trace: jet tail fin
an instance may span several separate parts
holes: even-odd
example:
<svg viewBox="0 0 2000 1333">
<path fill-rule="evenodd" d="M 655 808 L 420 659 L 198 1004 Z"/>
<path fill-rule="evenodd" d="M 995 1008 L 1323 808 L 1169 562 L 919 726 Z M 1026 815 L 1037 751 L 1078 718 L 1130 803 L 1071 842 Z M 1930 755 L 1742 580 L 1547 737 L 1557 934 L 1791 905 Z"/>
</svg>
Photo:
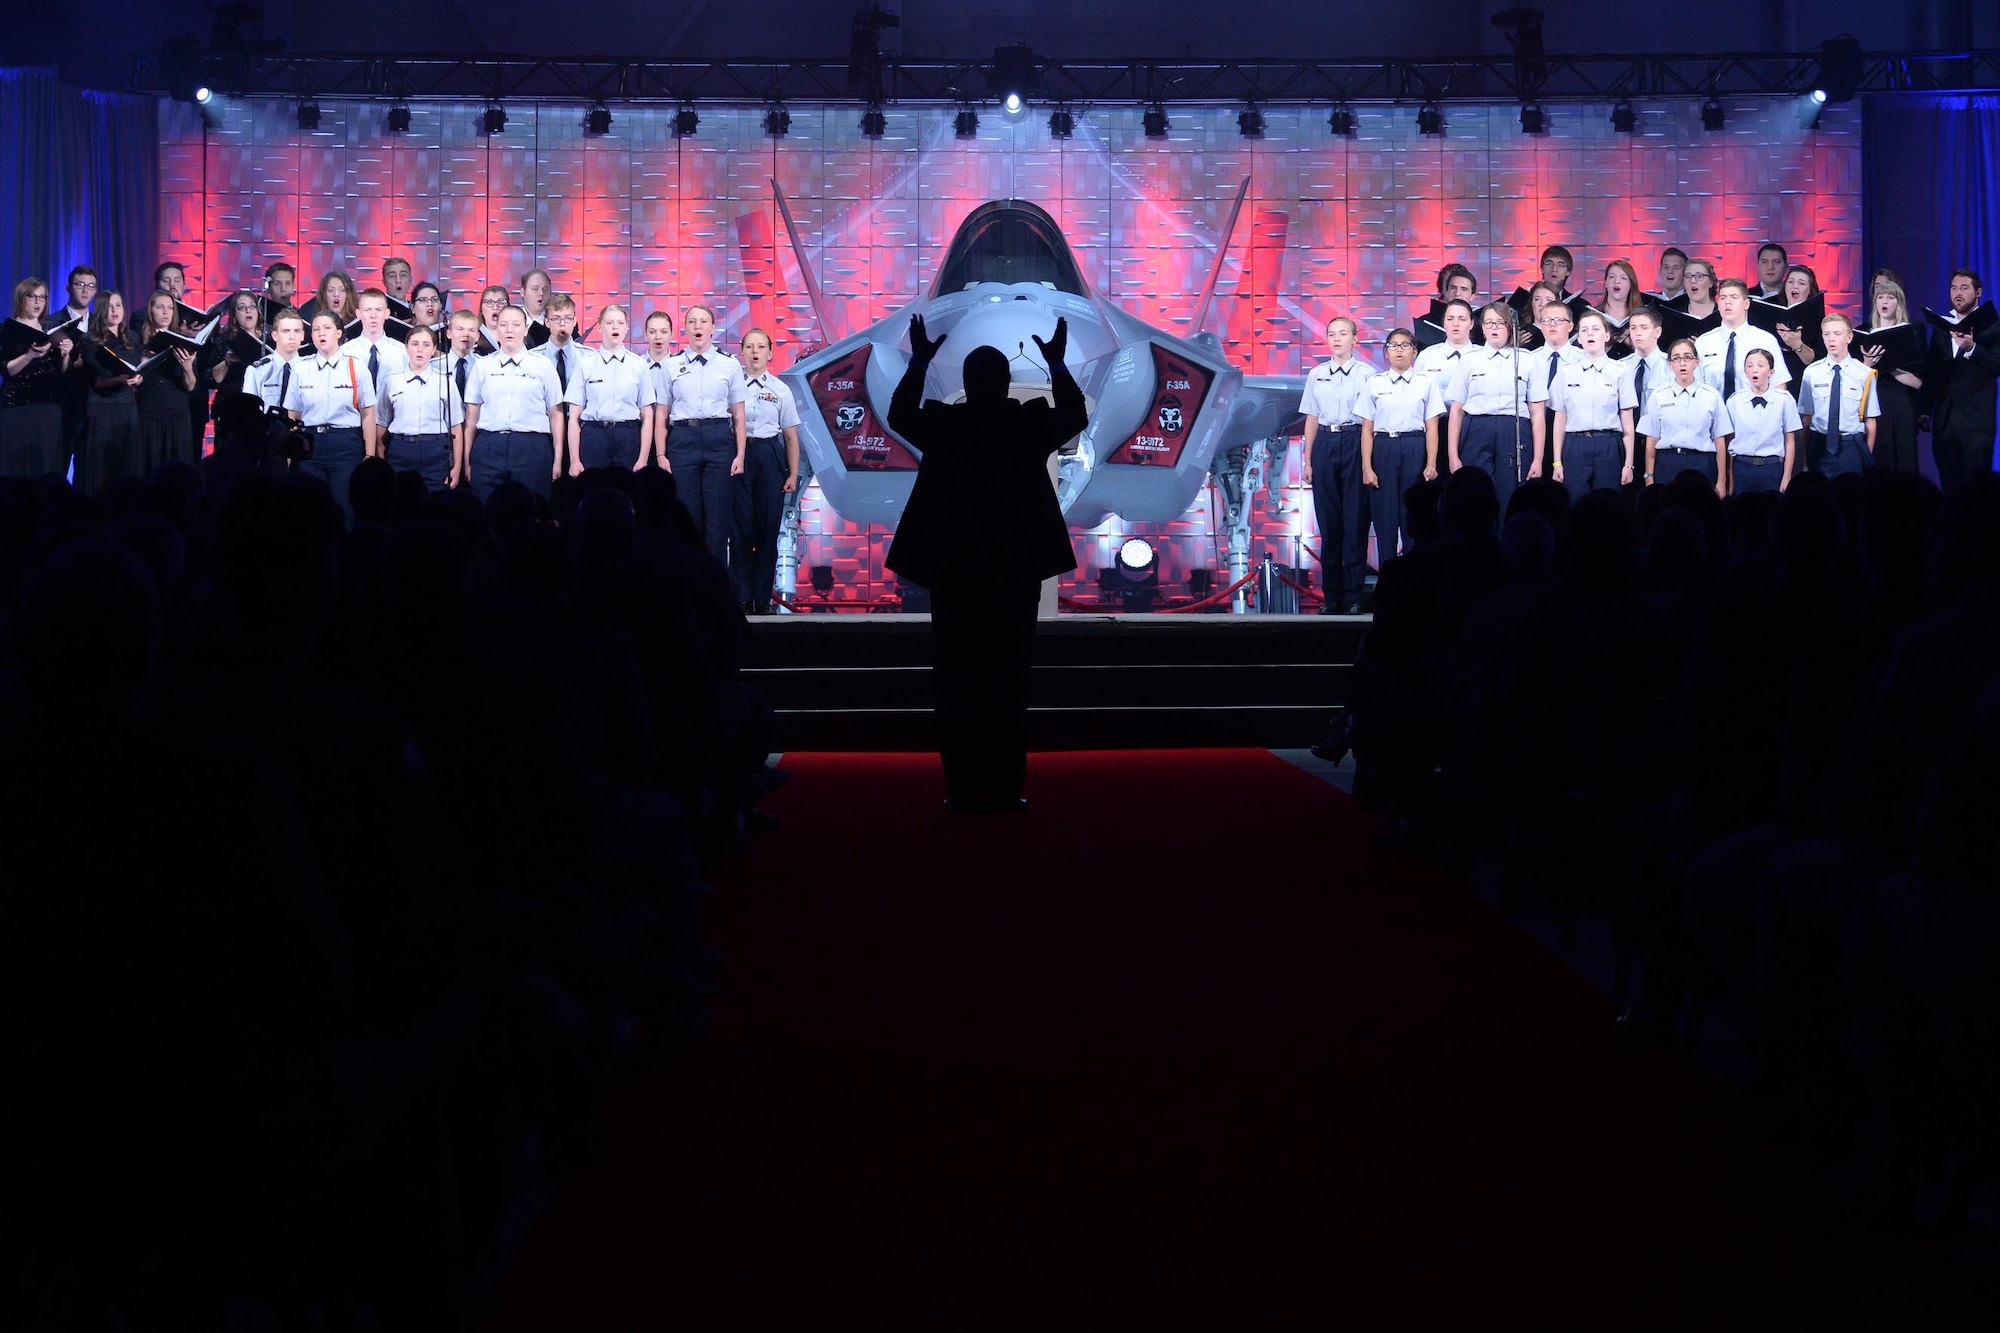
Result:
<svg viewBox="0 0 2000 1333">
<path fill-rule="evenodd" d="M 1251 183 L 1251 177 L 1246 176 L 1233 202 L 1219 241 L 1214 261 L 1190 326 L 1190 334 L 1199 334 L 1204 327 L 1224 266 L 1229 242 Z"/>
<path fill-rule="evenodd" d="M 830 344 L 839 339 L 829 321 L 818 282 L 809 263 L 806 251 L 787 201 L 773 178 L 771 183 L 775 201 L 797 259 L 808 297 L 821 331 L 821 336 Z"/>
</svg>

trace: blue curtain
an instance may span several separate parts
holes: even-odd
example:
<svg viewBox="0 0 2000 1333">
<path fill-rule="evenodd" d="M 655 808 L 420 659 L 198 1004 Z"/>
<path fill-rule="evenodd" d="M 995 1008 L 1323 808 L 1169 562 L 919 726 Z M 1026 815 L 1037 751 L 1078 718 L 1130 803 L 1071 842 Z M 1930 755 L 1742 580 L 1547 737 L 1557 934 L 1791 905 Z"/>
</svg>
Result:
<svg viewBox="0 0 2000 1333">
<path fill-rule="evenodd" d="M 1951 270 L 1965 266 L 1981 274 L 1989 298 L 2000 297 L 2000 151 L 2000 96 L 1900 94 L 1864 99 L 1864 239 L 1868 271 L 1888 266 L 1903 278 L 1913 306 L 1943 307 Z"/>
<path fill-rule="evenodd" d="M 8 292 L 19 277 L 38 276 L 50 283 L 52 303 L 63 300 L 62 285 L 70 267 L 86 263 L 98 269 L 101 284 L 141 292 L 148 289 L 157 246 L 159 199 L 158 99 L 61 87 L 54 68 L 0 68 L 0 251 L 0 282 Z"/>
</svg>

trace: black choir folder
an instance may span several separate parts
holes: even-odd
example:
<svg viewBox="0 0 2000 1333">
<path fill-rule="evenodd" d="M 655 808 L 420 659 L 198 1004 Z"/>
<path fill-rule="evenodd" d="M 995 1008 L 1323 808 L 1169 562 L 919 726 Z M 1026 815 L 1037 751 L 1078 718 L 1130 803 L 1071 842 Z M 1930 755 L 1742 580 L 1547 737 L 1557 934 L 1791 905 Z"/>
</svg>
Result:
<svg viewBox="0 0 2000 1333">
<path fill-rule="evenodd" d="M 171 349 L 149 356 L 136 363 L 128 361 L 109 345 L 99 342 L 95 347 L 95 358 L 101 371 L 108 375 L 126 375 L 143 374 L 152 366 L 171 354 Z"/>
<path fill-rule="evenodd" d="M 205 345 L 219 323 L 219 315 L 200 327 L 197 333 L 189 335 L 170 329 L 164 329 L 155 333 L 147 344 L 147 351 L 157 353 L 179 348 L 198 350 Z"/>
<path fill-rule="evenodd" d="M 1947 332 L 1969 333 L 1978 338 L 2000 321 L 2000 314 L 1991 302 L 1985 302 L 1965 316 L 1959 316 L 1955 313 L 1941 313 L 1926 306 L 1923 311 L 1927 323 L 1934 327 Z"/>
<path fill-rule="evenodd" d="M 1680 338 L 1693 339 L 1710 330 L 1721 326 L 1720 310 L 1712 311 L 1708 316 L 1698 318 L 1691 315 L 1683 308 L 1670 304 L 1659 308 L 1664 321 L 1660 346 L 1664 348 Z"/>
<path fill-rule="evenodd" d="M 1780 325 L 1796 332 L 1807 333 L 1815 339 L 1826 313 L 1825 294 L 1818 294 L 1796 305 L 1790 306 L 1757 298 L 1752 299 L 1749 314 L 1750 323 L 1775 336 Z"/>
<path fill-rule="evenodd" d="M 1926 352 L 1924 325 L 1905 323 L 1878 330 L 1857 330 L 1855 338 L 1856 355 L 1864 356 L 1879 348 L 1883 352 L 1875 368 L 1885 374 L 1900 370 L 1917 371 L 1922 367 Z"/>
<path fill-rule="evenodd" d="M 11 360 L 32 349 L 50 349 L 58 338 L 69 337 L 73 342 L 78 338 L 82 323 L 81 318 L 74 318 L 46 329 L 36 329 L 16 319 L 8 319 L 0 331 L 0 349 L 4 349 L 4 359 Z"/>
</svg>

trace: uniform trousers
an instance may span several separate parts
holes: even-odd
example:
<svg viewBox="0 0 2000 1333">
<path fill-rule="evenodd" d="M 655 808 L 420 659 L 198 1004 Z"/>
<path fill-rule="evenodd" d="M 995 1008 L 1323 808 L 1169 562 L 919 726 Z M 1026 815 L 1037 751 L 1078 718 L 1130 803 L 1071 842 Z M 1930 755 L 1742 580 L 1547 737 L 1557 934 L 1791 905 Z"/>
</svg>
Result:
<svg viewBox="0 0 2000 1333">
<path fill-rule="evenodd" d="M 735 458 L 734 428 L 729 418 L 677 421 L 670 426 L 667 453 L 669 465 L 676 479 L 678 496 L 687 508 L 697 530 L 703 534 L 711 554 L 724 558 L 734 516 L 730 470 Z"/>
<path fill-rule="evenodd" d="M 393 432 L 388 435 L 385 458 L 396 472 L 414 471 L 422 476 L 428 489 L 435 491 L 444 489 L 449 479 L 453 452 L 451 437 L 446 434 L 398 434 Z"/>
<path fill-rule="evenodd" d="M 475 435 L 468 459 L 471 489 L 484 502 L 503 481 L 517 481 L 544 499 L 552 498 L 552 470 L 555 460 L 553 440 L 549 432 L 497 431 L 478 430 Z"/>
<path fill-rule="evenodd" d="M 1527 419 L 1505 414 L 1469 415 L 1462 418 L 1459 454 L 1462 465 L 1478 467 L 1488 472 L 1494 483 L 1502 523 L 1521 474 L 1532 461 L 1534 450 L 1531 424 Z M 1516 454 L 1517 421 L 1519 445 L 1518 462 Z"/>
<path fill-rule="evenodd" d="M 639 459 L 641 432 L 639 419 L 611 422 L 586 419 L 580 423 L 578 455 L 584 469 L 615 467 L 631 470 L 636 467 Z"/>
<path fill-rule="evenodd" d="M 1322 579 L 1331 599 L 1339 609 L 1361 600 L 1366 571 L 1366 527 L 1361 508 L 1362 494 L 1359 452 L 1360 426 L 1352 425 L 1321 429 L 1313 441 L 1311 458 L 1315 515 L 1321 540 Z"/>
<path fill-rule="evenodd" d="M 311 456 L 299 462 L 298 470 L 309 475 L 317 476 L 328 485 L 337 503 L 350 524 L 353 518 L 349 491 L 353 473 L 366 454 L 359 427 L 305 427 L 312 451 Z"/>
<path fill-rule="evenodd" d="M 1731 455 L 1731 494 L 1742 494 L 1758 491 L 1779 491 L 1785 464 L 1782 456 L 1763 456 Z"/>
<path fill-rule="evenodd" d="M 1574 500 L 1597 489 L 1620 489 L 1624 455 L 1622 431 L 1613 430 L 1566 431 L 1564 438 L 1562 459 L 1565 486 Z"/>
<path fill-rule="evenodd" d="M 1037 579 L 974 576 L 941 580 L 931 587 L 934 711 L 948 798 L 955 803 L 1008 802 L 1021 797 L 1026 768 L 1030 670 L 1041 584 Z"/>
<path fill-rule="evenodd" d="M 1859 474 L 1865 471 L 1872 461 L 1865 433 L 1844 433 L 1834 438 L 1814 431 L 1808 437 L 1808 457 L 1810 469 L 1831 476 L 1846 474 Z"/>
<path fill-rule="evenodd" d="M 744 472 L 733 489 L 734 508 L 730 562 L 739 600 L 762 605 L 771 603 L 775 580 L 778 538 L 783 512 L 788 469 L 782 435 L 747 440 Z"/>
<path fill-rule="evenodd" d="M 1371 500 L 1376 537 L 1378 569 L 1399 552 L 1399 539 L 1404 547 L 1408 544 L 1405 505 L 1406 492 L 1423 479 L 1425 456 L 1425 432 L 1375 433 L 1372 446 L 1372 467 L 1380 486 Z"/>
<path fill-rule="evenodd" d="M 1702 474 L 1712 486 L 1717 479 L 1717 461 L 1714 453 L 1706 451 L 1655 447 L 1653 472 L 1655 485 L 1667 485 L 1684 472 L 1693 471 Z"/>
</svg>

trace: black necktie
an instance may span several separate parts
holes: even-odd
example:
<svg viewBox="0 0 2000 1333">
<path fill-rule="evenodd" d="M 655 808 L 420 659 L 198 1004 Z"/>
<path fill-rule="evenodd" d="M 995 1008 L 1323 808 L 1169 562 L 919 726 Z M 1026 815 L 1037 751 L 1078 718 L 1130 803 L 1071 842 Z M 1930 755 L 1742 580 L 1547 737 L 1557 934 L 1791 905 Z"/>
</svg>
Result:
<svg viewBox="0 0 2000 1333">
<path fill-rule="evenodd" d="M 1756 396 L 1751 399 L 1753 407 L 1763 408 L 1767 405 L 1765 397 L 1760 396 Z"/>
<path fill-rule="evenodd" d="M 277 406 L 281 411 L 284 407 L 288 393 L 291 370 L 290 363 L 286 362 L 281 367 L 281 383 Z"/>
<path fill-rule="evenodd" d="M 462 356 L 456 365 L 455 372 L 456 383 L 461 401 L 464 401 L 468 369 L 468 361 Z"/>
<path fill-rule="evenodd" d="M 1832 372 L 1830 394 L 1829 421 L 1825 431 L 1829 439 L 1837 439 L 1839 434 L 1839 425 L 1841 405 L 1841 367 L 1836 364 Z"/>
<path fill-rule="evenodd" d="M 1727 343 L 1723 385 L 1723 397 L 1727 400 L 1734 395 L 1736 384 L 1735 359 L 1736 333 L 1731 331 Z"/>
<path fill-rule="evenodd" d="M 379 391 L 379 348 L 371 346 L 368 362 L 371 380 L 371 387 Z"/>
<path fill-rule="evenodd" d="M 566 392 L 567 386 L 567 377 L 566 354 L 565 349 L 559 348 L 554 359 L 561 389 Z"/>
<path fill-rule="evenodd" d="M 1647 367 L 1645 359 L 1641 358 L 1637 363 L 1635 371 L 1635 397 L 1637 401 L 1637 410 L 1643 414 L 1645 403 L 1645 380 Z"/>
<path fill-rule="evenodd" d="M 1560 365 L 1559 358 L 1556 354 L 1556 350 L 1552 344 L 1549 362 L 1549 370 L 1547 380 L 1547 387 L 1552 389 L 1553 383 Z"/>
</svg>

